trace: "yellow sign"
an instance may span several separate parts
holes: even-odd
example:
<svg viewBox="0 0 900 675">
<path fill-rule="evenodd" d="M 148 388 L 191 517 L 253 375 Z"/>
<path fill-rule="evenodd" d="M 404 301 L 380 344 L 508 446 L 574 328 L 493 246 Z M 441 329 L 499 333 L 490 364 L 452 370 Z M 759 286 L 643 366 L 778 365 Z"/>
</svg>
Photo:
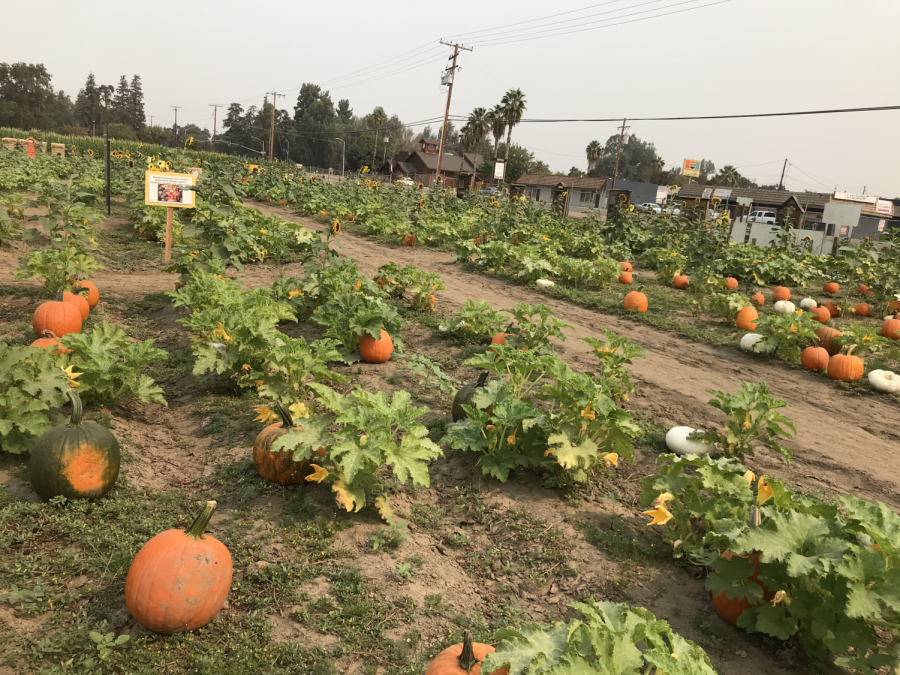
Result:
<svg viewBox="0 0 900 675">
<path fill-rule="evenodd" d="M 696 178 L 700 176 L 700 172 L 701 160 L 685 159 L 683 163 L 682 175 Z"/>
<path fill-rule="evenodd" d="M 145 175 L 145 205 L 162 206 L 173 208 L 191 208 L 195 207 L 193 190 L 185 189 L 185 187 L 195 185 L 196 177 L 191 174 L 180 174 L 163 172 L 147 171 Z"/>
</svg>

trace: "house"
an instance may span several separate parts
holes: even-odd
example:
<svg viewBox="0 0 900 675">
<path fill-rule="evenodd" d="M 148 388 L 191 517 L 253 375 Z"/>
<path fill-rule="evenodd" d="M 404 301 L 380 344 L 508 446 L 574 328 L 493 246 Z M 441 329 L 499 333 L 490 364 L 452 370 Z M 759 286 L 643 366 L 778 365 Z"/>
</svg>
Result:
<svg viewBox="0 0 900 675">
<path fill-rule="evenodd" d="M 408 176 L 417 182 L 429 185 L 436 174 L 439 156 L 439 144 L 433 141 L 422 140 L 419 149 L 411 151 L 402 151 L 397 153 L 380 167 L 378 173 L 391 176 L 391 181 L 403 176 Z M 467 153 L 462 156 L 444 152 L 441 168 L 441 174 L 444 179 L 445 186 L 453 187 L 456 176 L 460 173 L 473 174 L 481 162 L 481 157 L 475 153 Z"/>
<path fill-rule="evenodd" d="M 652 203 L 663 205 L 669 193 L 668 188 L 652 183 L 648 183 L 626 180 L 620 178 L 615 181 L 615 190 L 627 190 L 631 191 L 631 203 L 635 204 Z"/>
<path fill-rule="evenodd" d="M 574 177 L 560 175 L 526 174 L 519 178 L 516 182 L 525 187 L 524 195 L 534 201 L 542 200 L 550 205 L 561 194 L 566 193 L 567 204 L 565 214 L 583 214 L 592 208 L 599 208 L 600 200 L 606 191 L 607 180 L 602 178 Z"/>
</svg>

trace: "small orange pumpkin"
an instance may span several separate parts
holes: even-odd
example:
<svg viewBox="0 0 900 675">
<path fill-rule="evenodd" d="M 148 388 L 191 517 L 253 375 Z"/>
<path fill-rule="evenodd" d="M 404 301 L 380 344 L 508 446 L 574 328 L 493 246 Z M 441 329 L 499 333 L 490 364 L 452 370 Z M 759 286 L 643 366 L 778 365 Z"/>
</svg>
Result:
<svg viewBox="0 0 900 675">
<path fill-rule="evenodd" d="M 618 278 L 618 282 L 622 284 L 631 285 L 633 281 L 633 277 L 631 272 L 623 272 Z"/>
<path fill-rule="evenodd" d="M 76 293 L 77 291 L 77 286 L 87 290 L 88 292 L 86 297 L 90 308 L 93 309 L 99 302 L 99 291 L 97 287 L 93 282 L 86 280 L 78 280 L 76 283 Z"/>
<path fill-rule="evenodd" d="M 623 272 L 633 272 L 633 267 L 631 263 L 629 262 L 620 262 L 619 265 L 622 273 Z"/>
<path fill-rule="evenodd" d="M 673 284 L 674 288 L 681 290 L 686 288 L 689 284 L 689 277 L 686 275 L 675 275 L 673 279 Z"/>
<path fill-rule="evenodd" d="M 751 301 L 755 306 L 759 307 L 765 305 L 765 296 L 761 293 L 756 293 L 751 297 Z"/>
<path fill-rule="evenodd" d="M 302 430 L 301 426 L 295 426 L 290 414 L 280 402 L 276 400 L 275 407 L 281 418 L 281 422 L 267 426 L 256 437 L 253 447 L 253 459 L 259 475 L 271 481 L 283 485 L 294 485 L 302 483 L 305 478 L 312 473 L 310 467 L 311 459 L 293 461 L 293 451 L 270 451 L 273 442 L 291 430 Z"/>
<path fill-rule="evenodd" d="M 45 331 L 45 337 L 39 338 L 32 342 L 30 346 L 35 347 L 40 347 L 46 349 L 56 346 L 57 348 L 54 353 L 58 355 L 63 354 L 71 353 L 71 350 L 64 348 L 57 338 L 57 336 L 51 331 Z"/>
<path fill-rule="evenodd" d="M 883 322 L 880 334 L 881 336 L 895 340 L 900 340 L 900 313 L 899 313 Z"/>
<path fill-rule="evenodd" d="M 856 292 L 861 295 L 872 295 L 873 293 L 868 286 L 864 284 L 859 285 Z"/>
<path fill-rule="evenodd" d="M 857 316 L 871 316 L 871 307 L 866 303 L 858 303 L 851 311 Z"/>
<path fill-rule="evenodd" d="M 82 325 L 82 317 L 80 312 L 74 304 L 63 301 L 63 292 L 61 288 L 55 300 L 43 302 L 35 311 L 32 325 L 34 334 L 38 338 L 44 337 L 46 331 L 50 331 L 60 337 L 70 333 L 77 333 L 81 331 Z"/>
<path fill-rule="evenodd" d="M 787 301 L 791 299 L 791 292 L 787 287 L 779 286 L 774 290 L 773 295 L 773 301 Z"/>
<path fill-rule="evenodd" d="M 834 339 L 843 335 L 841 331 L 827 326 L 823 326 L 815 330 L 815 334 L 821 347 L 825 348 L 828 353 L 832 356 L 838 353 L 842 346 Z"/>
<path fill-rule="evenodd" d="M 454 645 L 442 651 L 434 658 L 426 671 L 425 675 L 481 675 L 481 661 L 490 653 L 495 651 L 493 646 L 481 643 L 474 643 L 470 632 L 466 629 L 463 634 L 463 643 Z M 508 666 L 494 671 L 489 675 L 509 675 L 509 670 Z"/>
<path fill-rule="evenodd" d="M 821 347 L 811 346 L 803 350 L 800 361 L 802 366 L 814 371 L 821 371 L 827 369 L 830 358 L 827 350 Z"/>
<path fill-rule="evenodd" d="M 738 288 L 739 284 L 735 278 L 731 277 L 725 278 L 723 286 L 725 290 L 730 290 Z"/>
<path fill-rule="evenodd" d="M 81 294 L 82 290 L 87 293 L 87 289 L 83 289 L 79 287 L 75 289 L 72 293 L 65 291 L 63 294 L 63 302 L 68 302 L 74 305 L 78 310 L 83 320 L 89 315 L 90 310 L 90 306 L 87 299 Z"/>
<path fill-rule="evenodd" d="M 890 301 L 887 306 L 889 312 L 895 313 L 900 311 L 900 301 Z"/>
<path fill-rule="evenodd" d="M 722 618 L 736 627 L 737 621 L 744 612 L 754 606 L 745 598 L 728 598 L 725 591 L 721 593 L 712 593 L 712 599 L 715 607 Z M 754 571 L 747 579 L 747 583 L 755 583 L 763 589 L 765 600 L 770 601 L 774 596 L 758 578 L 761 569 L 758 554 L 752 553 L 741 556 L 749 561 L 753 567 Z M 731 560 L 734 554 L 726 550 L 721 557 Z"/>
<path fill-rule="evenodd" d="M 829 312 L 832 317 L 841 317 L 842 312 L 839 306 L 830 300 L 823 305 L 822 306 Z"/>
<path fill-rule="evenodd" d="M 756 320 L 759 318 L 757 310 L 751 306 L 742 308 L 737 314 L 736 319 L 736 327 L 743 330 L 753 330 L 757 327 Z"/>
<path fill-rule="evenodd" d="M 216 505 L 216 501 L 209 501 L 188 530 L 171 529 L 156 535 L 143 546 L 133 560 L 126 579 L 125 600 L 128 610 L 138 623 L 151 630 L 166 634 L 196 630 L 211 621 L 224 605 L 232 582 L 233 568 L 231 556 L 225 545 L 205 532 Z"/>
<path fill-rule="evenodd" d="M 648 309 L 648 300 L 645 294 L 639 291 L 632 291 L 625 296 L 623 306 L 625 310 L 635 310 L 641 313 L 645 313 Z"/>
<path fill-rule="evenodd" d="M 851 355 L 855 345 L 850 347 L 846 355 L 838 353 L 830 359 L 827 369 L 828 376 L 832 379 L 848 382 L 855 382 L 862 378 L 864 371 L 864 362 L 858 357 Z"/>
<path fill-rule="evenodd" d="M 823 289 L 824 293 L 831 295 L 838 294 L 840 286 L 835 282 L 829 282 L 824 285 Z"/>
<path fill-rule="evenodd" d="M 822 324 L 826 324 L 830 321 L 832 317 L 831 313 L 827 307 L 823 306 L 818 306 L 810 310 L 813 319 L 818 322 Z"/>
<path fill-rule="evenodd" d="M 359 341 L 359 349 L 363 360 L 369 363 L 378 364 L 388 361 L 391 357 L 393 350 L 393 343 L 391 337 L 386 331 L 382 329 L 380 334 L 380 338 L 376 340 L 371 334 L 367 333 L 362 336 Z"/>
<path fill-rule="evenodd" d="M 414 234 L 409 233 L 405 235 L 402 242 L 404 246 L 414 247 L 416 244 L 416 238 Z"/>
</svg>

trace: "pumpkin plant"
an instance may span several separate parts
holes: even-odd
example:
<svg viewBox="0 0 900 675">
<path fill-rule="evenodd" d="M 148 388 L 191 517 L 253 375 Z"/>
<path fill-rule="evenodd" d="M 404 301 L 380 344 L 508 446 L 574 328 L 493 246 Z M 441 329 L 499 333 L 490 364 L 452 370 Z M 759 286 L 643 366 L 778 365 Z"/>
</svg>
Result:
<svg viewBox="0 0 900 675">
<path fill-rule="evenodd" d="M 381 299 L 367 295 L 360 291 L 349 291 L 336 293 L 316 309 L 311 317 L 313 321 L 326 327 L 325 335 L 334 338 L 340 343 L 339 350 L 346 361 L 351 362 L 359 359 L 359 340 L 368 334 L 374 340 L 380 340 L 382 331 L 388 332 L 399 352 L 403 352 L 403 344 L 399 333 L 405 323 L 395 307 Z"/>
<path fill-rule="evenodd" d="M 455 318 L 447 321 L 445 327 L 448 332 L 458 332 L 468 335 L 478 340 L 488 340 L 508 324 L 508 318 L 502 313 L 494 309 L 488 302 L 481 300 L 466 299 L 462 308 L 455 313 Z"/>
<path fill-rule="evenodd" d="M 328 368 L 327 363 L 338 361 L 342 358 L 336 349 L 337 344 L 336 340 L 326 339 L 318 340 L 308 344 L 303 337 L 293 338 L 283 334 L 279 334 L 272 345 L 258 353 L 261 365 L 258 371 L 251 367 L 241 373 L 239 382 L 243 387 L 255 386 L 258 394 L 264 398 L 278 400 L 287 407 L 295 403 L 307 404 L 311 395 L 316 394 L 309 386 L 311 382 L 320 382 L 337 384 L 347 382 L 347 377 Z"/>
<path fill-rule="evenodd" d="M 40 281 L 48 295 L 54 296 L 61 290 L 72 291 L 78 284 L 78 280 L 90 278 L 97 270 L 104 269 L 91 254 L 71 245 L 60 249 L 52 248 L 28 253 L 23 266 L 12 271 L 15 279 L 35 278 Z"/>
<path fill-rule="evenodd" d="M 692 439 L 712 444 L 719 443 L 725 454 L 743 461 L 746 456 L 753 456 L 755 447 L 768 447 L 782 455 L 789 465 L 793 452 L 782 444 L 781 439 L 791 440 L 796 432 L 796 426 L 778 411 L 789 406 L 786 402 L 772 396 L 766 384 L 760 380 L 758 384 L 743 382 L 736 393 L 730 394 L 715 390 L 708 390 L 714 397 L 708 404 L 724 413 L 728 419 L 722 432 L 715 428 L 690 435 Z"/>
<path fill-rule="evenodd" d="M 793 362 L 799 361 L 803 345 L 808 344 L 810 339 L 816 337 L 816 330 L 822 326 L 808 314 L 798 310 L 801 313 L 775 314 L 768 314 L 760 316 L 756 321 L 755 331 L 764 337 L 756 343 L 753 350 L 757 353 L 776 355 Z"/>
<path fill-rule="evenodd" d="M 571 326 L 553 316 L 552 309 L 543 304 L 531 305 L 524 303 L 518 303 L 512 309 L 501 310 L 515 319 L 517 326 L 517 330 L 509 340 L 509 344 L 515 347 L 526 347 L 530 349 L 537 349 L 542 347 L 551 348 L 550 338 L 555 338 L 562 341 L 566 339 L 562 332 L 562 328 L 571 328 Z"/>
<path fill-rule="evenodd" d="M 626 337 L 620 336 L 605 328 L 601 328 L 606 339 L 602 341 L 592 338 L 578 338 L 592 347 L 589 353 L 597 357 L 598 363 L 596 370 L 601 378 L 613 385 L 613 396 L 627 402 L 629 392 L 635 392 L 625 365 L 632 365 L 635 358 L 645 358 L 645 352 L 640 346 L 632 342 Z"/>
</svg>

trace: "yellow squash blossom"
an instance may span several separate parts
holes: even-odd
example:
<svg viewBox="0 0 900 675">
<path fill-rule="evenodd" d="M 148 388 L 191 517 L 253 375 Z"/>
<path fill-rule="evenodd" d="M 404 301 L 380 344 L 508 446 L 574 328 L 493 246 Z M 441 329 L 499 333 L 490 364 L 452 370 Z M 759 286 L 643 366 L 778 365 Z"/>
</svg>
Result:
<svg viewBox="0 0 900 675">
<path fill-rule="evenodd" d="M 265 423 L 271 420 L 277 420 L 279 416 L 266 406 L 262 406 L 254 409 L 258 416 L 254 421 L 257 421 Z"/>
<path fill-rule="evenodd" d="M 616 453 L 607 453 L 600 458 L 604 463 L 605 467 L 613 466 L 618 467 L 618 463 L 619 455 Z"/>
<path fill-rule="evenodd" d="M 320 483 L 328 477 L 329 473 L 327 470 L 315 464 L 310 464 L 310 468 L 314 471 L 304 479 L 309 482 L 315 482 Z"/>
<path fill-rule="evenodd" d="M 591 403 L 589 402 L 584 410 L 581 411 L 581 416 L 586 419 L 595 420 L 595 412 L 591 410 Z"/>
<path fill-rule="evenodd" d="M 288 295 L 289 300 L 299 295 L 299 296 L 303 296 L 303 292 L 297 289 L 293 289 L 295 290 L 290 291 Z"/>
<path fill-rule="evenodd" d="M 646 515 L 651 516 L 652 520 L 648 525 L 648 527 L 654 525 L 664 525 L 674 518 L 665 506 L 661 504 L 655 509 L 642 512 Z"/>
<path fill-rule="evenodd" d="M 308 408 L 305 403 L 301 402 L 297 402 L 289 405 L 289 410 L 293 418 L 309 418 L 309 412 Z"/>
<path fill-rule="evenodd" d="M 657 496 L 652 504 L 663 506 L 667 503 L 674 500 L 675 498 L 673 494 L 665 492 Z"/>
<path fill-rule="evenodd" d="M 761 477 L 758 483 L 758 489 L 757 504 L 759 507 L 775 496 L 774 491 L 765 477 Z"/>
<path fill-rule="evenodd" d="M 516 435 L 518 426 L 514 430 L 513 434 L 508 437 L 506 442 L 510 445 L 515 445 L 516 441 Z"/>
<path fill-rule="evenodd" d="M 262 234 L 267 234 L 267 230 L 265 229 L 261 229 L 258 231 Z"/>
<path fill-rule="evenodd" d="M 70 387 L 74 388 L 80 386 L 80 384 L 76 382 L 76 378 L 80 377 L 84 373 L 77 373 L 73 372 L 74 366 L 70 365 L 69 367 L 64 369 L 60 368 L 67 376 Z"/>
<path fill-rule="evenodd" d="M 743 473 L 743 478 L 749 483 L 747 484 L 752 484 L 756 479 L 756 475 L 751 471 L 748 470 L 744 475 Z"/>
</svg>

